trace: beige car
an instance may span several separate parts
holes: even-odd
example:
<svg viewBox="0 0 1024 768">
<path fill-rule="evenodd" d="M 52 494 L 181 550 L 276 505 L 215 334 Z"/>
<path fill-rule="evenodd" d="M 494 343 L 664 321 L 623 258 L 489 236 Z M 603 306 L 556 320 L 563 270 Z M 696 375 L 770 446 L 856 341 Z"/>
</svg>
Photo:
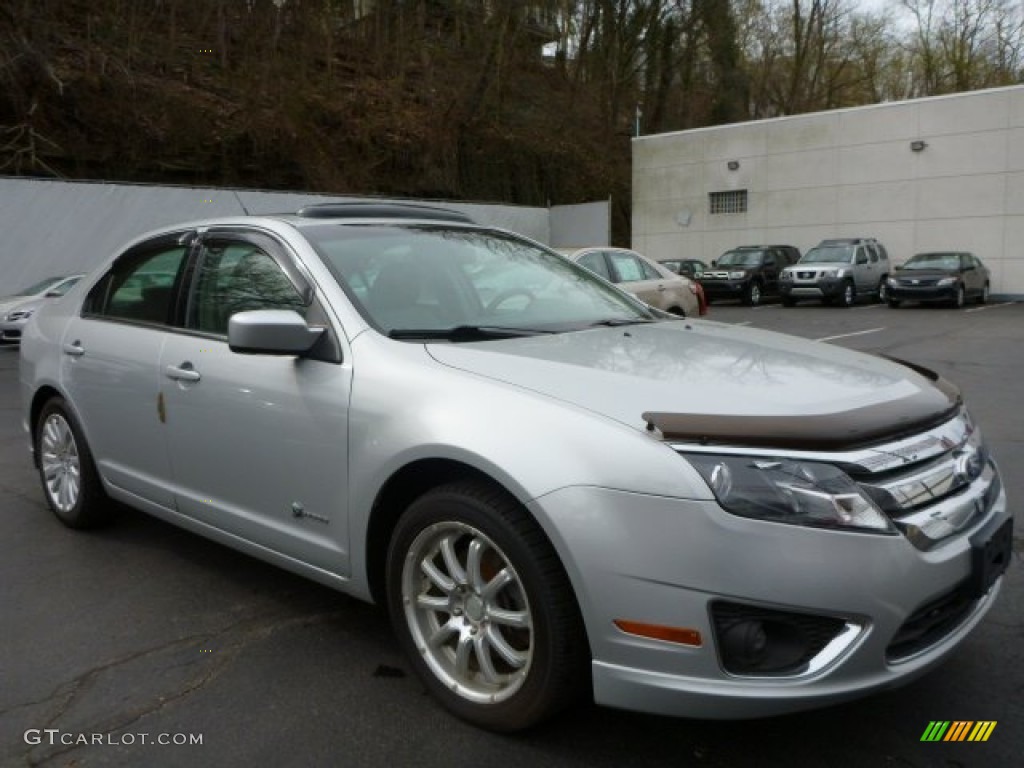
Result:
<svg viewBox="0 0 1024 768">
<path fill-rule="evenodd" d="M 656 262 L 632 250 L 602 246 L 570 250 L 558 249 L 568 258 L 622 288 L 653 307 L 675 314 L 688 317 L 696 317 L 705 313 L 704 303 L 700 299 L 700 288 L 697 283 L 674 273 Z"/>
</svg>

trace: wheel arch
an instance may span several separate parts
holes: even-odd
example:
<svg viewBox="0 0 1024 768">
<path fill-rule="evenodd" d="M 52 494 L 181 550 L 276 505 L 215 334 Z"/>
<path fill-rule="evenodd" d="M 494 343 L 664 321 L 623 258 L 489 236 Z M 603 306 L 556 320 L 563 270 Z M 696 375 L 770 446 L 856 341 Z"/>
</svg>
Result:
<svg viewBox="0 0 1024 768">
<path fill-rule="evenodd" d="M 49 385 L 44 385 L 35 392 L 30 403 L 28 424 L 32 449 L 33 463 L 38 469 L 39 463 L 39 457 L 35 448 L 36 444 L 36 434 L 39 417 L 45 404 L 55 397 L 59 397 L 66 400 L 61 392 L 54 387 Z"/>
<path fill-rule="evenodd" d="M 425 458 L 415 460 L 399 468 L 386 480 L 377 493 L 371 508 L 364 545 L 365 568 L 368 590 L 374 602 L 379 605 L 386 605 L 386 576 L 387 550 L 397 523 L 401 515 L 413 501 L 432 489 L 459 480 L 477 480 L 497 488 L 519 503 L 535 523 L 559 558 L 563 571 L 569 571 L 562 559 L 562 554 L 545 530 L 544 526 L 531 512 L 520 496 L 494 476 L 465 462 L 449 458 Z M 570 576 L 569 581 L 578 605 L 580 600 Z"/>
</svg>

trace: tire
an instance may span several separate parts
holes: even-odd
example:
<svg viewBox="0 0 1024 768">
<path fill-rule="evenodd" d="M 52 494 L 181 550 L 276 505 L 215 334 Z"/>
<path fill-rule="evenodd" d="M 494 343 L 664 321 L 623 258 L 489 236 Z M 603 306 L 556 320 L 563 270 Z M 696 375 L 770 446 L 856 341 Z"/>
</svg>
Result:
<svg viewBox="0 0 1024 768">
<path fill-rule="evenodd" d="M 879 283 L 876 296 L 879 303 L 886 303 L 888 299 L 887 276 L 883 276 Z"/>
<path fill-rule="evenodd" d="M 839 297 L 839 305 L 845 308 L 852 307 L 856 302 L 856 290 L 854 284 L 850 281 L 845 281 L 842 287 L 842 292 Z"/>
<path fill-rule="evenodd" d="M 886 301 L 889 307 L 895 309 L 900 307 L 902 302 L 897 299 L 890 298 Z"/>
<path fill-rule="evenodd" d="M 34 437 L 39 473 L 47 503 L 55 515 L 64 525 L 74 529 L 88 529 L 108 524 L 112 518 L 114 505 L 103 490 L 91 453 L 79 425 L 62 397 L 54 397 L 45 404 L 36 423 Z"/>
<path fill-rule="evenodd" d="M 760 284 L 756 281 L 752 281 L 744 292 L 743 299 L 743 303 L 749 306 L 756 306 L 760 305 L 762 298 L 762 289 Z"/>
<path fill-rule="evenodd" d="M 979 305 L 983 305 L 987 303 L 990 297 L 990 285 L 986 282 L 983 287 L 981 292 L 977 300 Z"/>
<path fill-rule="evenodd" d="M 965 290 L 962 283 L 956 286 L 954 295 L 951 301 L 951 305 L 953 308 L 960 309 L 964 307 L 966 302 Z"/>
<path fill-rule="evenodd" d="M 590 661 L 584 627 L 569 581 L 550 542 L 518 502 L 500 489 L 478 481 L 462 481 L 435 488 L 414 501 L 399 519 L 389 547 L 387 562 L 387 592 L 389 612 L 399 641 L 422 682 L 445 707 L 469 723 L 494 731 L 513 732 L 543 721 L 572 702 L 583 689 Z"/>
</svg>

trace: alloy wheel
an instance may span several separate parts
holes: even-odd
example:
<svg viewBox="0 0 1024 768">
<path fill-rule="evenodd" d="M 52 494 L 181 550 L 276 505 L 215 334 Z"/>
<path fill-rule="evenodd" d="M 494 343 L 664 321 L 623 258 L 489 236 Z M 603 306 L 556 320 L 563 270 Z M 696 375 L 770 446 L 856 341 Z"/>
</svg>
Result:
<svg viewBox="0 0 1024 768">
<path fill-rule="evenodd" d="M 67 513 L 74 509 L 80 497 L 82 467 L 77 445 L 70 426 L 61 413 L 52 413 L 43 424 L 40 440 L 40 462 L 46 491 L 51 502 L 58 512 Z"/>
<path fill-rule="evenodd" d="M 534 634 L 533 619 L 526 591 L 515 568 L 505 554 L 482 532 L 466 524 L 452 521 L 432 525 L 420 532 L 409 546 L 402 570 L 401 585 L 404 614 L 413 642 L 425 663 L 444 686 L 463 699 L 475 703 L 497 703 L 509 699 L 520 689 L 528 675 L 534 655 Z"/>
</svg>

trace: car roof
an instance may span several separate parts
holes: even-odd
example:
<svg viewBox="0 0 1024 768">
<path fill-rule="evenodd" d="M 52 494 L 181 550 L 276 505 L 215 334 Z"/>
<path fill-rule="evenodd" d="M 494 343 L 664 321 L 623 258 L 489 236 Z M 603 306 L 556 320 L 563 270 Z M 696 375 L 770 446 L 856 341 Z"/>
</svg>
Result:
<svg viewBox="0 0 1024 768">
<path fill-rule="evenodd" d="M 406 203 L 388 203 L 372 201 L 359 202 L 329 203 L 303 206 L 296 213 L 279 216 L 293 224 L 303 220 L 314 220 L 318 222 L 334 219 L 382 219 L 427 220 L 475 224 L 474 220 L 464 213 L 443 207 Z"/>
</svg>

